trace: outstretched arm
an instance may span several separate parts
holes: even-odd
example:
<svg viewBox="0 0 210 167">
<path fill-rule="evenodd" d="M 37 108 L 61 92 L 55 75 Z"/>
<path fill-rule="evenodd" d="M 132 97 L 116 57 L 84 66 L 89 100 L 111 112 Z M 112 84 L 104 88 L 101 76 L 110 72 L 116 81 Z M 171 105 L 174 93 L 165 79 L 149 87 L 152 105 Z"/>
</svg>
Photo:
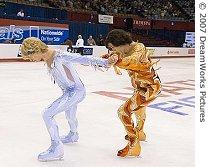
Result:
<svg viewBox="0 0 210 167">
<path fill-rule="evenodd" d="M 88 56 L 84 56 L 83 54 L 83 56 L 78 53 L 72 53 L 64 52 L 62 55 L 63 59 L 68 63 L 68 62 L 77 63 L 84 65 L 88 65 L 95 66 L 103 67 L 107 68 L 110 67 L 109 62 L 107 59 L 99 58 L 100 57 Z"/>
</svg>

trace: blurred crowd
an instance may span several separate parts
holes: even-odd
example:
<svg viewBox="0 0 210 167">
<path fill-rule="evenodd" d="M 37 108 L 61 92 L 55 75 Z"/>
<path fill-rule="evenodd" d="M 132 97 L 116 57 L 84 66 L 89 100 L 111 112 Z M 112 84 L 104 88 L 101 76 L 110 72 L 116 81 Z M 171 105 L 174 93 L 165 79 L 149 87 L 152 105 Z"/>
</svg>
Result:
<svg viewBox="0 0 210 167">
<path fill-rule="evenodd" d="M 193 14 L 195 3 L 193 0 L 176 0 L 172 1 L 160 0 L 29 0 L 30 3 L 37 3 L 35 4 L 41 3 L 45 6 L 54 7 L 52 8 L 70 9 L 68 10 L 74 9 L 83 10 L 94 11 L 100 14 L 131 14 L 138 15 L 141 17 L 157 19 L 178 18 L 184 18 L 184 15 L 182 7 L 186 10 L 187 13 L 193 15 Z"/>
<path fill-rule="evenodd" d="M 176 3 L 180 5 L 178 6 L 181 6 L 184 11 L 191 16 L 191 19 L 195 19 L 195 1 L 193 0 L 184 1 L 182 0 L 175 0 Z"/>
<path fill-rule="evenodd" d="M 66 7 L 72 9 L 83 9 L 92 11 L 96 11 L 97 13 L 104 14 L 114 13 L 115 14 L 133 14 L 138 15 L 144 17 L 154 18 L 175 17 L 182 17 L 181 15 L 181 11 L 174 6 L 170 1 L 160 0 L 132 0 L 134 1 L 128 0 L 47 0 L 50 7 Z"/>
</svg>

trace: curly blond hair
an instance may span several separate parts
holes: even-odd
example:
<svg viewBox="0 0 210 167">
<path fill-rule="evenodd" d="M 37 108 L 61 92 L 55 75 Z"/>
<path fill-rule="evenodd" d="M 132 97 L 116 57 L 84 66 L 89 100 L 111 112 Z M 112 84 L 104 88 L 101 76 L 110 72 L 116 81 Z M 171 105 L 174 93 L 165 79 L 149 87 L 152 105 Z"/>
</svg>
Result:
<svg viewBox="0 0 210 167">
<path fill-rule="evenodd" d="M 28 37 L 30 38 L 26 38 L 22 43 L 21 48 L 21 52 L 22 56 L 29 56 L 36 53 L 36 54 L 39 53 L 46 53 L 48 49 L 48 46 L 43 42 L 39 39 L 34 37 Z"/>
</svg>

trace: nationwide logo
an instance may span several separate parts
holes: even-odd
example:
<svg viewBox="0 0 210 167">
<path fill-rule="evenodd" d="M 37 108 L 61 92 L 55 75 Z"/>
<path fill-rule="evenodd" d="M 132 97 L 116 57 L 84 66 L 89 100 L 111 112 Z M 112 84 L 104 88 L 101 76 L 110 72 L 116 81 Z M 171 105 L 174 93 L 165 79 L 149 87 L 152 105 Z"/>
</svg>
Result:
<svg viewBox="0 0 210 167">
<path fill-rule="evenodd" d="M 57 31 L 47 30 L 41 30 L 41 34 L 44 35 L 51 35 L 55 36 L 53 35 L 62 36 L 63 34 L 63 32 L 61 31 L 55 30 Z"/>
</svg>

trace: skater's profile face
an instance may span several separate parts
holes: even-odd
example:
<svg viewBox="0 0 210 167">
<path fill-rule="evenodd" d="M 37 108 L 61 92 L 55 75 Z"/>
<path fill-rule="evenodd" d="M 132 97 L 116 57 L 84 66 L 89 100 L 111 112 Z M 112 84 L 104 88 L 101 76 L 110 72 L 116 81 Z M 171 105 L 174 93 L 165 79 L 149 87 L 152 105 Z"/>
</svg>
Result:
<svg viewBox="0 0 210 167">
<path fill-rule="evenodd" d="M 127 45 L 114 46 L 112 43 L 108 43 L 107 47 L 108 46 L 107 48 L 111 51 L 115 51 L 123 53 L 126 53 L 127 47 Z"/>
<path fill-rule="evenodd" d="M 115 47 L 112 45 L 114 44 L 108 43 L 107 47 L 109 51 L 114 51 Z"/>
</svg>

